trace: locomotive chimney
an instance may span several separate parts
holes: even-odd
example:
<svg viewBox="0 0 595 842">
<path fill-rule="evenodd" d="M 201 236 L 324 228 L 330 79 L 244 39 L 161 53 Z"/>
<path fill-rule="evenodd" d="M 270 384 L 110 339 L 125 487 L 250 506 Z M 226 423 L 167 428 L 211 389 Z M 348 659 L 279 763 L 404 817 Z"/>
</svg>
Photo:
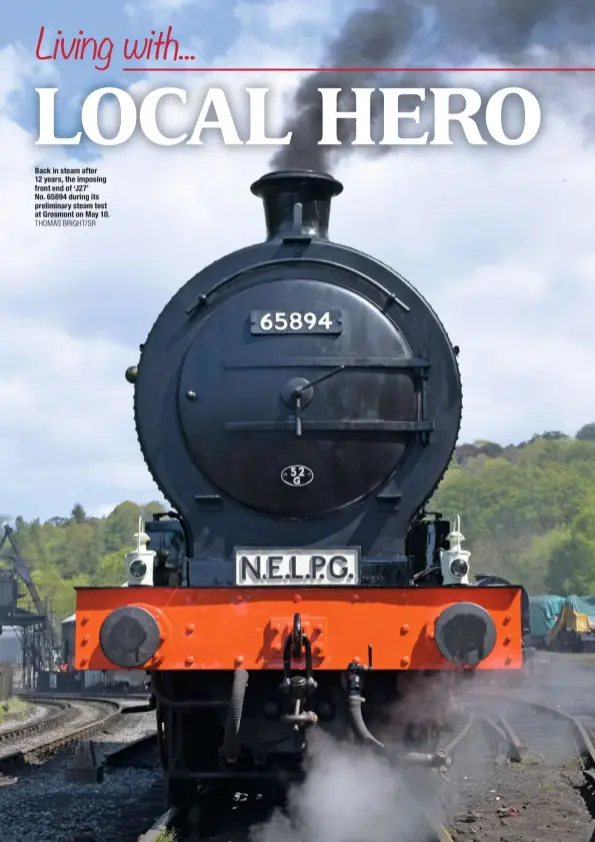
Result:
<svg viewBox="0 0 595 842">
<path fill-rule="evenodd" d="M 344 186 L 330 174 L 308 170 L 293 170 L 270 172 L 251 185 L 251 191 L 263 200 L 267 230 L 267 240 L 292 236 L 328 239 L 328 230 L 331 199 L 342 192 Z"/>
</svg>

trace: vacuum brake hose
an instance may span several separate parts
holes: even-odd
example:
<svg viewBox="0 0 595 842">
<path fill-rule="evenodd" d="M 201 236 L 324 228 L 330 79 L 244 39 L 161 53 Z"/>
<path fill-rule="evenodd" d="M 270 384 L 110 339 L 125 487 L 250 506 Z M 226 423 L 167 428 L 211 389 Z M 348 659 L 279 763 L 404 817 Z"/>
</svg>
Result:
<svg viewBox="0 0 595 842">
<path fill-rule="evenodd" d="M 368 729 L 363 719 L 362 708 L 363 698 L 359 695 L 350 695 L 348 699 L 348 713 L 350 724 L 357 738 L 364 744 L 369 744 L 386 753 L 385 745 L 375 738 Z M 440 750 L 432 754 L 416 752 L 409 752 L 400 758 L 401 762 L 417 765 L 424 765 L 436 767 L 449 766 L 450 762 L 446 751 Z M 452 745 L 460 742 L 458 738 Z"/>
<path fill-rule="evenodd" d="M 369 743 L 380 749 L 385 750 L 385 746 L 371 734 L 364 722 L 362 711 L 362 706 L 363 698 L 359 695 L 352 695 L 350 694 L 348 698 L 348 712 L 350 724 L 357 738 L 364 743 Z"/>
</svg>

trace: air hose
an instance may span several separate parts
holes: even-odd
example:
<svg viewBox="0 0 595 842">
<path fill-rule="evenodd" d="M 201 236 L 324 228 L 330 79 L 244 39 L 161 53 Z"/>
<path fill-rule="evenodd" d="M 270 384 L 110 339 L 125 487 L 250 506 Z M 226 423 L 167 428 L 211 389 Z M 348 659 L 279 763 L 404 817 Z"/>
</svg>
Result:
<svg viewBox="0 0 595 842">
<path fill-rule="evenodd" d="M 241 748 L 239 740 L 239 733 L 246 690 L 249 679 L 249 674 L 247 670 L 243 669 L 237 669 L 234 673 L 233 683 L 225 728 L 222 750 L 222 754 L 225 760 L 229 763 L 233 763 L 238 759 Z"/>
</svg>

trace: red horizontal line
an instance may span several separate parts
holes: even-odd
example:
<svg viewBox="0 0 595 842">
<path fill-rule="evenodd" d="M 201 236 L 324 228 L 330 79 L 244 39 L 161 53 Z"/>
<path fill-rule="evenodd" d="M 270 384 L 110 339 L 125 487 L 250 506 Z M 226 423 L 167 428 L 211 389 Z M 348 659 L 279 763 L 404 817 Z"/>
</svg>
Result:
<svg viewBox="0 0 595 842">
<path fill-rule="evenodd" d="M 122 72 L 217 72 L 221 73 L 274 72 L 342 73 L 369 72 L 379 73 L 402 72 L 429 72 L 452 73 L 475 72 L 511 72 L 515 73 L 526 72 L 570 72 L 574 73 L 583 72 L 595 72 L 595 67 L 450 67 L 359 67 L 349 68 L 341 67 L 337 68 L 327 67 L 177 67 L 124 67 Z"/>
</svg>

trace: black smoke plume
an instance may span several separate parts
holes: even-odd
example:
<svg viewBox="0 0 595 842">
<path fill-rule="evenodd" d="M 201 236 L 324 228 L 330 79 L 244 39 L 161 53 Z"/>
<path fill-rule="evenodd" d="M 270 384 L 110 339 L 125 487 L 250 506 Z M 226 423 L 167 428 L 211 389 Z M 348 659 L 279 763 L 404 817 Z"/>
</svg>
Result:
<svg viewBox="0 0 595 842">
<path fill-rule="evenodd" d="M 576 58 L 592 45 L 595 28 L 595 0 L 377 0 L 372 7 L 357 9 L 349 16 L 338 35 L 329 45 L 323 63 L 325 67 L 370 68 L 359 72 L 317 72 L 305 78 L 296 91 L 283 132 L 293 131 L 291 143 L 278 151 L 272 159 L 272 167 L 281 169 L 297 167 L 328 170 L 336 158 L 349 152 L 354 130 L 353 121 L 339 121 L 338 137 L 344 145 L 340 147 L 317 146 L 321 135 L 321 87 L 341 88 L 339 108 L 353 110 L 355 100 L 349 89 L 355 87 L 440 87 L 446 84 L 444 74 L 413 71 L 386 74 L 381 69 L 396 62 L 401 66 L 474 66 L 477 62 L 520 67 L 539 66 L 577 66 Z M 382 98 L 372 96 L 372 123 L 381 117 Z M 362 147 L 377 154 L 386 153 L 390 146 Z M 516 75 L 507 85 L 523 85 L 521 77 Z M 404 98 L 403 109 L 413 108 L 420 100 L 408 104 Z M 481 114 L 478 121 L 481 131 Z"/>
</svg>

